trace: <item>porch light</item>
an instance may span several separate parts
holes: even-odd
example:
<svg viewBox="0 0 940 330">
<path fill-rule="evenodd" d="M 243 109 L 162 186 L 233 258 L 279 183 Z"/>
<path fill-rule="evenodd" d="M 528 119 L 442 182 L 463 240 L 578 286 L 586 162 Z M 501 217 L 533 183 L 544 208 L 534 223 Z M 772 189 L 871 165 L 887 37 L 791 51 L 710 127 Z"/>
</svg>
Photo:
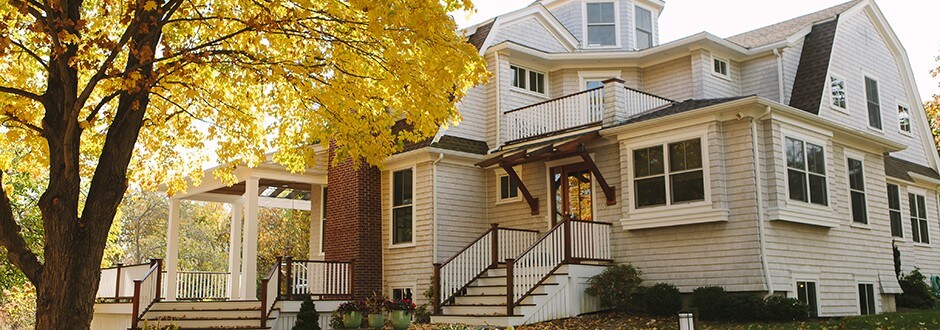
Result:
<svg viewBox="0 0 940 330">
<path fill-rule="evenodd" d="M 694 330 L 694 317 L 693 313 L 689 312 L 679 312 L 679 330 Z"/>
</svg>

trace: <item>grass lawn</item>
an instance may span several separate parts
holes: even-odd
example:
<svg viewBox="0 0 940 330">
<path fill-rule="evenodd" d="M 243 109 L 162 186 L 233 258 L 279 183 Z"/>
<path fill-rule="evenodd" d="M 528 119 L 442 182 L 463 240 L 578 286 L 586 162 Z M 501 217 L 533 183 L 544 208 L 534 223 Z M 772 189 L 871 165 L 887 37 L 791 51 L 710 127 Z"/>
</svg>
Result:
<svg viewBox="0 0 940 330">
<path fill-rule="evenodd" d="M 696 329 L 730 329 L 735 330 L 758 329 L 786 330 L 793 329 L 820 330 L 853 329 L 940 329 L 940 310 L 914 311 L 896 313 L 839 318 L 798 322 L 772 323 L 768 322 L 756 323 L 742 323 L 700 322 L 696 323 Z M 617 313 L 602 313 L 579 317 L 517 327 L 517 330 L 572 329 L 678 329 L 677 318 L 655 318 L 636 316 Z"/>
</svg>

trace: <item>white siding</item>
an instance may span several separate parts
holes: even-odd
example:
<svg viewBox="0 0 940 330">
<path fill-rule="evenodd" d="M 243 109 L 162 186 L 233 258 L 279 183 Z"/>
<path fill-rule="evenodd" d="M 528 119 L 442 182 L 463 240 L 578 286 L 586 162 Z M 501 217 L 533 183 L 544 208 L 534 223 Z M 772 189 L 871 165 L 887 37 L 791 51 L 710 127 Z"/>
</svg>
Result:
<svg viewBox="0 0 940 330">
<path fill-rule="evenodd" d="M 515 21 L 508 25 L 499 24 L 497 35 L 493 38 L 492 45 L 495 45 L 507 40 L 536 49 L 551 53 L 556 52 L 566 52 L 567 50 L 546 28 L 539 20 L 534 17 L 530 17 Z"/>
<path fill-rule="evenodd" d="M 431 190 L 431 166 L 429 161 L 415 165 L 414 170 L 414 208 L 413 212 L 414 230 L 413 235 L 414 245 L 401 247 L 391 246 L 391 199 L 390 195 L 391 171 L 382 171 L 382 236 L 383 288 L 390 296 L 392 287 L 412 287 L 416 304 L 425 303 L 422 293 L 430 287 L 430 279 L 432 271 L 432 238 L 431 221 L 432 217 Z"/>
<path fill-rule="evenodd" d="M 462 118 L 459 124 L 452 126 L 447 129 L 447 135 L 482 141 L 485 140 L 486 126 L 486 100 L 487 90 L 492 84 L 483 84 L 475 87 L 469 90 L 458 106 L 458 110 Z"/>
<path fill-rule="evenodd" d="M 793 46 L 784 49 L 782 54 L 784 83 L 784 94 L 785 96 L 783 104 L 789 104 L 790 98 L 792 95 L 793 84 L 799 65 L 803 44 L 805 42 L 801 39 Z"/>
<path fill-rule="evenodd" d="M 739 63 L 704 50 L 703 50 L 698 60 L 702 61 L 703 71 L 694 74 L 700 74 L 702 77 L 702 98 L 719 98 L 737 96 L 741 95 L 741 69 Z M 713 56 L 716 56 L 728 62 L 728 76 L 726 77 L 713 73 L 714 69 Z"/>
<path fill-rule="evenodd" d="M 692 78 L 692 69 L 690 57 L 685 57 L 642 69 L 642 75 L 643 81 L 642 86 L 644 91 L 670 99 L 679 101 L 688 99 L 693 97 Z"/>
<path fill-rule="evenodd" d="M 769 55 L 749 60 L 741 63 L 741 79 L 742 95 L 755 95 L 776 101 L 780 100 L 779 94 L 777 60 L 776 55 Z"/>
<path fill-rule="evenodd" d="M 436 262 L 442 262 L 460 251 L 487 230 L 489 226 L 486 220 L 486 208 L 480 207 L 486 203 L 486 195 L 495 195 L 495 191 L 491 192 L 486 189 L 486 181 L 483 177 L 487 171 L 474 166 L 450 164 L 442 161 L 437 166 L 437 233 L 438 237 L 437 241 L 438 249 Z"/>
</svg>

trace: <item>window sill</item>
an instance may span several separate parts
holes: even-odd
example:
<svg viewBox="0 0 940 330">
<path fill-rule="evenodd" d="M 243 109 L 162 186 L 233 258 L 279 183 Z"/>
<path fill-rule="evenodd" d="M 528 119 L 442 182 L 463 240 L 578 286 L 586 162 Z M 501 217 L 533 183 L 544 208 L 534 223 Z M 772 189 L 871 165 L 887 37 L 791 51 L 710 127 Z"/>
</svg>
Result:
<svg viewBox="0 0 940 330">
<path fill-rule="evenodd" d="M 548 97 L 546 93 L 540 93 L 531 91 L 527 89 L 526 89 L 519 88 L 514 86 L 510 88 L 510 91 L 527 95 L 544 99 L 548 100 Z"/>
<path fill-rule="evenodd" d="M 884 134 L 884 130 L 879 128 L 867 125 L 866 125 L 868 130 L 874 133 L 880 134 L 882 135 Z"/>
<path fill-rule="evenodd" d="M 850 114 L 847 108 L 843 108 L 838 106 L 832 105 L 830 103 L 830 108 L 836 112 L 839 113 L 846 115 L 848 115 Z"/>
<path fill-rule="evenodd" d="M 409 243 L 405 243 L 393 244 L 389 245 L 389 249 L 400 249 L 411 248 L 416 247 L 416 244 L 413 242 Z"/>
<path fill-rule="evenodd" d="M 621 219 L 621 223 L 626 230 L 632 230 L 686 225 L 695 224 L 717 222 L 728 222 L 729 210 L 725 209 L 716 209 L 712 207 L 711 203 L 699 203 L 660 207 L 632 211 L 625 218 Z"/>
<path fill-rule="evenodd" d="M 866 224 L 858 223 L 857 223 L 853 221 L 850 225 L 851 228 L 863 229 L 867 230 L 871 230 L 870 224 L 864 223 Z"/>
<path fill-rule="evenodd" d="M 726 81 L 731 81 L 730 72 L 728 75 L 724 75 L 713 70 L 712 69 L 711 74 L 714 76 Z"/>
<path fill-rule="evenodd" d="M 605 45 L 585 46 L 584 48 L 585 50 L 602 49 L 600 50 L 607 49 L 612 49 L 621 48 L 621 45 L 617 44 L 615 45 Z"/>
<path fill-rule="evenodd" d="M 522 201 L 522 198 L 520 197 L 516 197 L 514 198 L 497 200 L 497 202 L 495 202 L 495 205 L 500 205 L 517 203 Z"/>
<path fill-rule="evenodd" d="M 913 138 L 913 133 L 911 132 L 906 131 L 898 129 L 901 135 L 906 137 Z"/>
<path fill-rule="evenodd" d="M 915 242 L 913 244 L 914 247 L 924 248 L 928 248 L 928 249 L 932 247 L 929 243 L 925 243 Z"/>
<path fill-rule="evenodd" d="M 767 210 L 769 221 L 783 221 L 829 228 L 838 228 L 842 219 L 833 214 L 831 209 L 820 207 L 813 207 L 806 205 L 790 205 L 783 208 L 771 208 Z"/>
</svg>

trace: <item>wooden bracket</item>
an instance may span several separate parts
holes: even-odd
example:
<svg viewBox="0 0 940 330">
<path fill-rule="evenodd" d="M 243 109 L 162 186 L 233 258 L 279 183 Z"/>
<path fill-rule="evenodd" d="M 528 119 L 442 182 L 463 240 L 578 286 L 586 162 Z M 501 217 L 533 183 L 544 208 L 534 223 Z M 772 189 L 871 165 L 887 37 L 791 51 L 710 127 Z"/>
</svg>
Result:
<svg viewBox="0 0 940 330">
<path fill-rule="evenodd" d="M 508 176 L 511 181 L 515 184 L 526 200 L 530 207 L 531 213 L 533 215 L 539 215 L 539 202 L 538 198 L 533 197 L 512 166 L 506 162 L 499 162 L 500 167 L 504 169 Z"/>
<path fill-rule="evenodd" d="M 587 165 L 599 185 L 603 191 L 606 197 L 606 205 L 616 205 L 615 187 L 610 186 L 607 182 L 589 154 L 582 148 L 580 155 L 583 160 Z"/>
</svg>

